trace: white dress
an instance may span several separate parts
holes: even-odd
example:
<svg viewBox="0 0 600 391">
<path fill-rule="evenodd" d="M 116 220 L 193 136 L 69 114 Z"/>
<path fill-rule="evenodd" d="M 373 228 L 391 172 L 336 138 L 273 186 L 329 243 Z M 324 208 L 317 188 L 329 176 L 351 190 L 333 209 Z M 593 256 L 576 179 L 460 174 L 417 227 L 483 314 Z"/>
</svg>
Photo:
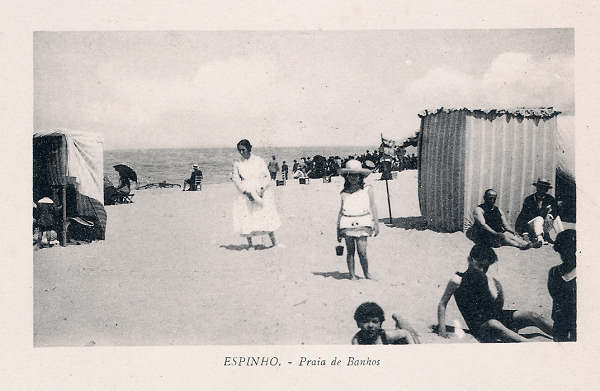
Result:
<svg viewBox="0 0 600 391">
<path fill-rule="evenodd" d="M 280 225 L 280 219 L 275 206 L 274 191 L 267 166 L 263 159 L 252 154 L 249 159 L 243 160 L 235 161 L 233 165 L 233 170 L 232 179 L 239 193 L 234 200 L 233 207 L 233 219 L 234 231 L 239 233 L 243 236 L 248 236 L 259 235 L 275 231 Z M 261 187 L 264 188 L 262 203 L 252 201 L 243 193 L 244 191 L 256 193 Z"/>
<path fill-rule="evenodd" d="M 370 186 L 366 185 L 365 188 L 358 190 L 352 193 L 341 192 L 342 206 L 342 215 L 340 219 L 340 228 L 343 235 L 349 237 L 360 237 L 373 235 L 373 217 L 371 213 L 369 191 Z"/>
</svg>

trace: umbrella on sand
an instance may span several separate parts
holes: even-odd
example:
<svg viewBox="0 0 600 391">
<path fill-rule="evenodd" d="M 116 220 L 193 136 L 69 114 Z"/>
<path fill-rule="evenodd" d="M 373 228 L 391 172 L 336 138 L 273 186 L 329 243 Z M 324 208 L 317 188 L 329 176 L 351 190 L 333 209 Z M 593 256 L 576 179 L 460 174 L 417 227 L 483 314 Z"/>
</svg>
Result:
<svg viewBox="0 0 600 391">
<path fill-rule="evenodd" d="M 124 164 L 118 164 L 112 167 L 121 175 L 133 181 L 137 182 L 137 175 L 135 171 L 131 168 L 128 166 Z"/>
</svg>

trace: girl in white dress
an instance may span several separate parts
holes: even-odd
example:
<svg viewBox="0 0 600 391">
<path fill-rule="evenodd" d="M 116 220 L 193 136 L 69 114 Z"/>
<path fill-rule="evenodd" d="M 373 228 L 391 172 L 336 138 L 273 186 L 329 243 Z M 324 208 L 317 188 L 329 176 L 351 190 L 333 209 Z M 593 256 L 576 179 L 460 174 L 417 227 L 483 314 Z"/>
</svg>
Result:
<svg viewBox="0 0 600 391">
<path fill-rule="evenodd" d="M 274 232 L 280 225 L 280 219 L 276 209 L 273 186 L 267 166 L 263 159 L 251 154 L 252 146 L 248 140 L 243 139 L 236 145 L 242 159 L 234 162 L 232 179 L 239 193 L 233 203 L 233 218 L 234 230 L 247 238 L 249 250 L 253 248 L 252 236 L 268 234 L 273 246 L 277 245 Z"/>
<path fill-rule="evenodd" d="M 341 243 L 341 237 L 345 238 L 347 253 L 347 264 L 351 280 L 357 280 L 354 265 L 354 254 L 356 249 L 358 253 L 365 279 L 371 279 L 368 271 L 367 248 L 367 238 L 372 235 L 377 236 L 379 232 L 378 220 L 372 187 L 364 185 L 364 178 L 370 174 L 370 170 L 362 168 L 362 164 L 356 160 L 351 160 L 346 163 L 346 167 L 340 170 L 341 175 L 345 177 L 344 188 L 341 193 L 341 204 L 337 222 L 337 240 Z"/>
</svg>

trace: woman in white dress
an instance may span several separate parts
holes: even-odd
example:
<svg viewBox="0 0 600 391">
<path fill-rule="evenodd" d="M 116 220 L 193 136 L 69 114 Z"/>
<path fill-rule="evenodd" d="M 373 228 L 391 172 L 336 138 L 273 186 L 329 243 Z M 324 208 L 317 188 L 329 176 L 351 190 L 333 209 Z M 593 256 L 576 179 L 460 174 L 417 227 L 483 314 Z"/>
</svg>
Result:
<svg viewBox="0 0 600 391">
<path fill-rule="evenodd" d="M 268 234 L 274 247 L 276 243 L 274 232 L 280 225 L 280 219 L 276 209 L 273 186 L 267 166 L 262 158 L 251 154 L 252 146 L 248 140 L 244 139 L 237 143 L 237 148 L 242 160 L 234 161 L 232 179 L 239 193 L 233 203 L 233 218 L 234 230 L 247 238 L 249 249 L 253 248 L 252 236 Z"/>
</svg>

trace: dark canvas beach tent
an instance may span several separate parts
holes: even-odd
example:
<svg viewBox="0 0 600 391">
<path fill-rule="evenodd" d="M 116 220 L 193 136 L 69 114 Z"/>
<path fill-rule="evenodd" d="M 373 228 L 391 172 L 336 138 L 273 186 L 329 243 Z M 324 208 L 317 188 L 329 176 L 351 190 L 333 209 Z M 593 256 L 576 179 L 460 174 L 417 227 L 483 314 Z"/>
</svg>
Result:
<svg viewBox="0 0 600 391">
<path fill-rule="evenodd" d="M 556 192 L 556 197 L 558 201 L 562 201 L 562 205 L 560 209 L 561 218 L 566 221 L 575 222 L 576 218 L 576 190 L 575 167 L 575 141 L 574 116 L 560 116 L 558 120 L 557 145 Z"/>
<path fill-rule="evenodd" d="M 51 196 L 60 204 L 67 205 L 62 211 L 63 229 L 62 243 L 66 237 L 66 229 L 69 225 L 69 236 L 74 239 L 95 240 L 101 240 L 105 239 L 106 221 L 106 214 L 103 204 L 103 138 L 97 134 L 59 129 L 39 131 L 33 135 L 33 196 L 35 201 L 45 196 Z"/>
<path fill-rule="evenodd" d="M 473 222 L 472 209 L 482 202 L 483 192 L 490 187 L 498 191 L 497 205 L 506 213 L 509 224 L 513 227 L 525 197 L 534 192 L 533 182 L 539 177 L 554 179 L 556 167 L 556 140 L 558 111 L 549 108 L 500 110 L 442 109 L 421 112 L 421 128 L 419 134 L 419 164 L 418 168 L 419 198 L 421 212 L 432 229 L 447 232 L 452 232 L 469 229 Z"/>
</svg>

